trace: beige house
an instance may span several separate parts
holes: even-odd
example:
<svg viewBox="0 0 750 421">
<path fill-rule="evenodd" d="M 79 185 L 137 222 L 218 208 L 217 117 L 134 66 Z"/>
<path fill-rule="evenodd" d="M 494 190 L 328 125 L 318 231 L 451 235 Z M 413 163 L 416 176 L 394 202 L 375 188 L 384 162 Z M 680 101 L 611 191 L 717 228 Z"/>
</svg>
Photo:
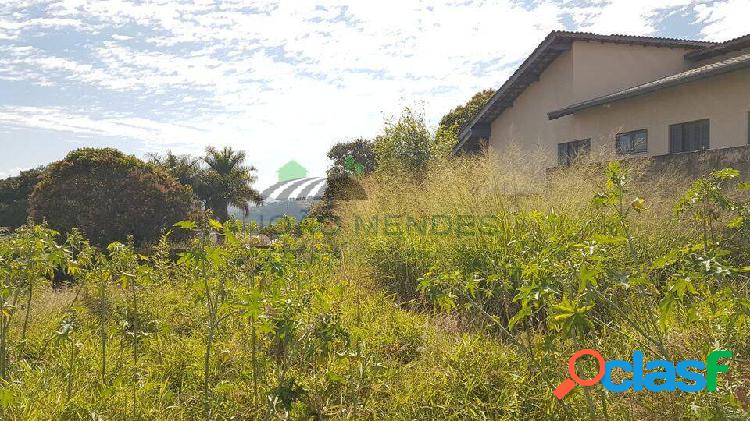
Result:
<svg viewBox="0 0 750 421">
<path fill-rule="evenodd" d="M 540 44 L 470 123 L 462 129 L 455 153 L 476 151 L 484 142 L 491 148 L 500 151 L 511 143 L 541 155 L 545 167 L 568 164 L 577 157 L 596 151 L 604 155 L 625 158 L 631 156 L 651 156 L 746 145 L 750 142 L 750 35 L 722 43 L 715 43 L 651 37 L 608 35 L 554 31 Z"/>
</svg>

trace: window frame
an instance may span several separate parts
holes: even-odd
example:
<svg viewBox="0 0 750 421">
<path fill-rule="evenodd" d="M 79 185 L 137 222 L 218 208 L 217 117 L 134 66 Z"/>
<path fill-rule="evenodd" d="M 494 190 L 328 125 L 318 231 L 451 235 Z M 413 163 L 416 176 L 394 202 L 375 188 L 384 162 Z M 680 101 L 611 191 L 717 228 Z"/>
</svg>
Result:
<svg viewBox="0 0 750 421">
<path fill-rule="evenodd" d="M 590 137 L 585 139 L 581 139 L 558 143 L 558 166 L 570 166 L 581 157 L 590 155 L 591 141 Z M 570 148 L 575 145 L 580 146 L 583 153 L 578 152 L 575 157 L 571 157 Z M 563 158 L 562 149 L 565 148 L 564 160 Z"/>
<path fill-rule="evenodd" d="M 648 153 L 648 129 L 641 129 L 633 130 L 625 132 L 617 133 L 615 137 L 615 150 L 618 155 L 635 155 L 644 153 Z M 633 143 L 634 136 L 635 136 L 641 133 L 645 134 L 645 140 L 644 144 L 645 148 L 642 150 L 636 150 L 633 148 L 626 150 L 622 149 L 620 143 L 620 139 L 625 136 L 630 136 L 630 142 L 632 147 Z"/>
<path fill-rule="evenodd" d="M 695 120 L 677 123 L 669 125 L 668 131 L 669 147 L 669 154 L 693 152 L 710 149 L 710 118 L 704 118 Z M 698 148 L 686 149 L 686 139 L 698 143 Z M 690 135 L 694 135 L 700 130 L 700 139 L 690 139 Z M 675 145 L 678 140 L 681 146 L 680 150 L 676 150 Z M 676 135 L 679 128 L 679 139 L 676 139 Z M 705 140 L 703 137 L 705 130 Z"/>
</svg>

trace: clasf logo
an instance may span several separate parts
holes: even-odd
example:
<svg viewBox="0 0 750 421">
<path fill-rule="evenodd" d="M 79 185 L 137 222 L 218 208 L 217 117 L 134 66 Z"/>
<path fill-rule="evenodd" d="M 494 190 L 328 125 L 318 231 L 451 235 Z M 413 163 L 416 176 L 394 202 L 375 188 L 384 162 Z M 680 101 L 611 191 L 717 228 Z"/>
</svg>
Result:
<svg viewBox="0 0 750 421">
<path fill-rule="evenodd" d="M 586 387 L 595 385 L 600 382 L 607 391 L 618 393 L 630 390 L 637 391 L 647 390 L 653 392 L 678 391 L 689 392 L 697 392 L 705 389 L 712 392 L 716 391 L 718 373 L 727 372 L 730 368 L 725 364 L 719 364 L 719 360 L 724 358 L 728 359 L 732 357 L 732 351 L 722 350 L 712 351 L 708 356 L 705 362 L 697 360 L 688 360 L 680 361 L 676 365 L 666 360 L 654 360 L 644 363 L 644 354 L 640 351 L 633 351 L 632 362 L 621 360 L 611 360 L 606 362 L 598 351 L 591 349 L 582 349 L 573 354 L 568 362 L 568 370 L 570 377 L 561 383 L 552 393 L 559 399 L 563 399 L 577 384 Z M 576 372 L 575 365 L 578 359 L 586 355 L 594 357 L 597 361 L 599 367 L 597 375 L 590 379 L 581 379 Z M 617 370 L 632 374 L 631 378 L 624 379 L 617 382 L 611 375 Z M 705 375 L 700 372 L 705 370 Z"/>
</svg>

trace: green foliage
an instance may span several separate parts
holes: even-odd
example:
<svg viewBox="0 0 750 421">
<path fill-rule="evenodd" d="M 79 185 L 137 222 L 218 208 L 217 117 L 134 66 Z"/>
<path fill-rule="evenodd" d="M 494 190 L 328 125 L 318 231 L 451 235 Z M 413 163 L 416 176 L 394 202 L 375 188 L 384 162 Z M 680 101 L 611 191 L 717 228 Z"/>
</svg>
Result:
<svg viewBox="0 0 750 421">
<path fill-rule="evenodd" d="M 423 174 L 433 153 L 433 139 L 425 123 L 423 115 L 409 108 L 405 108 L 397 120 L 386 122 L 383 133 L 375 138 L 373 145 L 377 169 L 388 172 L 402 172 L 413 175 Z"/>
<path fill-rule="evenodd" d="M 256 178 L 254 174 L 257 169 L 245 165 L 246 155 L 244 151 L 236 151 L 226 146 L 220 150 L 212 147 L 208 147 L 204 158 L 207 168 L 203 175 L 204 188 L 198 191 L 199 197 L 205 201 L 207 207 L 212 210 L 217 219 L 224 221 L 228 220 L 228 206 L 233 205 L 248 213 L 249 202 L 260 203 L 262 199 L 257 191 L 251 187 Z"/>
<path fill-rule="evenodd" d="M 347 172 L 358 175 L 367 175 L 375 170 L 375 157 L 372 141 L 360 138 L 349 142 L 344 142 L 338 143 L 332 147 L 326 155 L 332 161 L 332 165 L 329 171 L 330 178 L 330 171 L 335 170 L 339 172 Z"/>
<path fill-rule="evenodd" d="M 21 226 L 12 237 L 3 240 L 0 247 L 0 379 L 7 380 L 10 372 L 9 348 L 12 340 L 14 316 L 22 309 L 24 315 L 18 340 L 23 348 L 26 344 L 28 331 L 31 319 L 34 290 L 51 286 L 52 277 L 56 269 L 64 268 L 70 257 L 70 251 L 58 245 L 55 240 L 58 233 L 44 226 Z"/>
<path fill-rule="evenodd" d="M 203 169 L 201 166 L 201 159 L 188 155 L 177 155 L 169 151 L 165 155 L 153 154 L 149 154 L 149 162 L 154 164 L 163 168 L 173 175 L 180 184 L 191 187 L 195 193 L 203 188 L 202 179 Z"/>
<path fill-rule="evenodd" d="M 0 181 L 0 227 L 15 229 L 26 223 L 29 215 L 28 209 L 29 205 L 28 200 L 33 190 L 39 181 L 45 168 L 39 168 L 21 172 L 18 176 L 10 177 Z"/>
<path fill-rule="evenodd" d="M 461 128 L 469 122 L 486 104 L 496 91 L 491 89 L 487 89 L 478 92 L 465 104 L 459 106 L 453 109 L 441 118 L 438 128 L 435 134 L 436 151 L 437 155 L 446 156 L 451 152 L 453 147 L 457 144 Z"/>
<path fill-rule="evenodd" d="M 496 186 L 504 186 L 503 169 L 485 162 L 496 158 L 489 156 L 436 164 L 418 183 L 378 176 L 368 187 L 368 203 L 352 204 L 342 213 L 342 242 L 373 277 L 376 286 L 394 293 L 400 305 L 415 309 L 426 309 L 457 321 L 461 331 L 478 331 L 503 340 L 531 371 L 539 374 L 539 390 L 550 390 L 563 379 L 542 360 L 560 368 L 574 351 L 587 347 L 599 349 L 610 358 L 626 358 L 633 349 L 642 349 L 654 358 L 677 360 L 686 356 L 702 356 L 710 349 L 748 349 L 743 338 L 750 320 L 747 316 L 748 286 L 745 268 L 749 261 L 737 233 L 745 232 L 748 201 L 744 183 L 734 186 L 727 182 L 737 176 L 733 169 L 721 170 L 697 181 L 682 199 L 675 198 L 680 214 L 690 212 L 698 226 L 689 226 L 675 219 L 665 196 L 680 193 L 673 190 L 641 194 L 630 170 L 615 162 L 609 165 L 603 177 L 572 171 L 546 181 L 546 186 L 524 195 L 502 194 Z M 633 397 L 657 409 L 655 413 L 674 418 L 691 415 L 695 405 L 715 408 L 726 417 L 747 413 L 747 403 L 739 403 L 731 393 L 732 387 L 745 387 L 743 381 L 727 385 L 724 393 L 689 402 L 662 397 Z M 441 236 L 428 230 L 363 230 L 355 221 L 369 221 L 379 215 L 398 215 L 401 220 L 464 215 L 470 222 L 469 236 L 456 231 L 459 218 L 450 219 L 453 229 Z M 567 400 L 575 407 L 578 398 L 584 411 L 568 417 L 632 414 L 626 399 L 609 395 L 599 402 L 587 393 Z M 566 410 L 551 408 L 548 400 L 531 410 L 540 418 Z M 698 240 L 706 225 L 710 234 L 708 247 Z M 485 231 L 477 230 L 479 223 L 470 217 L 483 218 Z"/>
<path fill-rule="evenodd" d="M 254 167 L 245 165 L 246 153 L 227 147 L 220 149 L 208 146 L 204 157 L 198 158 L 187 155 L 178 155 L 168 152 L 163 156 L 156 154 L 150 156 L 150 162 L 164 169 L 174 176 L 182 185 L 190 186 L 195 195 L 218 220 L 225 221 L 229 219 L 228 207 L 232 205 L 246 212 L 249 208 L 249 202 L 261 203 L 261 196 L 252 186 L 256 179 Z"/>
<path fill-rule="evenodd" d="M 350 142 L 338 143 L 331 148 L 326 156 L 333 162 L 327 173 L 326 188 L 321 202 L 317 204 L 311 209 L 310 216 L 322 221 L 329 221 L 336 220 L 335 211 L 336 201 L 345 200 L 362 200 L 366 196 L 358 179 L 371 173 L 375 170 L 375 156 L 372 142 L 365 139 L 357 139 Z"/>
<path fill-rule="evenodd" d="M 357 179 L 372 173 L 375 169 L 375 155 L 373 149 L 373 143 L 364 139 L 358 139 L 354 141 L 334 145 L 328 153 L 328 158 L 334 162 L 327 172 L 327 183 L 323 199 L 332 206 L 334 200 L 361 200 L 365 198 L 365 194 Z"/>
<path fill-rule="evenodd" d="M 177 222 L 173 230 L 191 232 L 190 242 L 173 243 L 171 235 L 162 237 L 151 255 L 140 255 L 130 241 L 112 243 L 104 250 L 92 247 L 78 231 L 66 234 L 65 241 L 44 225 L 26 226 L 0 238 L 0 363 L 0 419 L 377 419 L 746 419 L 749 414 L 745 361 L 749 352 L 750 296 L 747 258 L 742 240 L 749 201 L 743 186 L 717 181 L 732 172 L 724 171 L 698 181 L 682 214 L 704 209 L 704 198 L 716 209 L 679 223 L 666 200 L 643 191 L 628 171 L 613 163 L 602 177 L 585 177 L 589 187 L 574 189 L 578 196 L 559 198 L 577 180 L 569 173 L 558 191 L 554 181 L 523 198 L 502 193 L 495 165 L 481 158 L 436 164 L 419 180 L 392 179 L 377 171 L 361 179 L 369 200 L 349 203 L 342 211 L 341 230 L 333 233 L 314 220 L 282 220 L 266 232 L 275 239 L 269 247 L 253 247 L 257 230 L 232 221 L 223 222 L 205 217 Z M 733 350 L 729 373 L 720 376 L 717 393 L 678 394 L 666 393 L 599 394 L 600 388 L 577 389 L 560 403 L 550 393 L 567 375 L 566 361 L 575 350 L 595 347 L 607 358 L 627 358 L 638 348 L 650 359 L 700 358 L 716 348 Z M 398 235 L 354 230 L 351 219 L 381 212 L 413 216 L 491 213 L 481 232 L 432 235 L 415 229 Z M 708 247 L 704 247 L 703 219 L 715 228 Z M 70 281 L 53 290 L 52 278 L 62 270 Z"/>
<path fill-rule="evenodd" d="M 179 184 L 168 174 L 160 169 L 113 149 L 98 149 L 84 148 L 72 152 L 63 160 L 50 165 L 30 198 L 30 214 L 37 221 L 47 221 L 52 228 L 65 233 L 77 227 L 94 245 L 105 246 L 113 241 L 123 241 L 131 234 L 139 245 L 154 242 L 159 236 L 162 230 L 171 226 L 174 222 L 185 218 L 191 210 L 193 204 L 189 190 Z"/>
<path fill-rule="evenodd" d="M 708 177 L 697 180 L 680 199 L 675 206 L 675 211 L 679 215 L 690 212 L 693 219 L 701 224 L 703 232 L 704 247 L 708 250 L 709 244 L 715 241 L 714 223 L 722 211 L 729 210 L 743 209 L 745 206 L 734 204 L 724 193 L 724 186 L 730 181 L 740 176 L 739 171 L 731 167 L 710 173 Z"/>
</svg>

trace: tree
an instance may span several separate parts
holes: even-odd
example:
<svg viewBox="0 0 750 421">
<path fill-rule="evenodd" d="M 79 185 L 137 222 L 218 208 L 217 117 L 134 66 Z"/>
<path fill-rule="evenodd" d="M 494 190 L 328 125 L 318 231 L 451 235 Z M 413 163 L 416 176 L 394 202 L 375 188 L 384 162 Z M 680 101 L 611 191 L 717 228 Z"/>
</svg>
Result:
<svg viewBox="0 0 750 421">
<path fill-rule="evenodd" d="M 486 89 L 475 94 L 468 102 L 453 109 L 442 117 L 435 135 L 436 153 L 442 155 L 447 155 L 458 142 L 458 138 L 461 128 L 465 125 L 486 105 L 490 98 L 494 95 L 495 91 L 491 89 Z"/>
<path fill-rule="evenodd" d="M 410 174 L 422 174 L 433 153 L 434 141 L 426 126 L 423 115 L 406 107 L 397 121 L 386 122 L 383 133 L 375 138 L 373 146 L 377 168 L 387 171 L 404 171 Z"/>
<path fill-rule="evenodd" d="M 213 147 L 208 147 L 203 161 L 208 165 L 202 176 L 203 181 L 201 189 L 195 193 L 205 201 L 206 207 L 212 210 L 216 218 L 223 222 L 228 219 L 228 206 L 232 205 L 242 209 L 246 214 L 249 210 L 249 202 L 262 203 L 261 194 L 252 188 L 252 184 L 256 179 L 254 167 L 245 165 L 246 153 L 242 151 L 236 151 L 228 147 L 219 150 Z"/>
<path fill-rule="evenodd" d="M 34 188 L 40 180 L 41 176 L 46 168 L 42 167 L 21 172 L 18 176 L 8 178 L 0 181 L 0 227 L 14 229 L 19 227 L 27 222 L 28 216 L 29 197 Z"/>
<path fill-rule="evenodd" d="M 225 221 L 228 217 L 228 208 L 230 204 L 238 207 L 246 212 L 248 211 L 248 202 L 252 201 L 257 203 L 261 201 L 260 194 L 250 186 L 255 180 L 255 168 L 243 165 L 247 154 L 226 147 L 220 150 L 210 147 L 206 149 L 206 154 L 202 159 L 188 155 L 177 155 L 169 151 L 163 156 L 156 154 L 150 155 L 150 162 L 161 167 L 173 175 L 181 184 L 191 187 L 197 198 L 205 204 L 206 208 L 211 209 L 218 220 Z"/>
<path fill-rule="evenodd" d="M 365 193 L 357 178 L 372 173 L 375 169 L 375 154 L 373 150 L 373 141 L 360 138 L 353 141 L 338 143 L 331 148 L 326 156 L 334 162 L 327 172 L 327 186 L 322 198 L 330 202 L 334 200 L 361 200 L 365 198 Z"/>
<path fill-rule="evenodd" d="M 105 246 L 114 241 L 126 241 L 131 234 L 136 244 L 142 245 L 154 242 L 164 229 L 171 227 L 176 222 L 185 219 L 193 208 L 194 202 L 190 188 L 181 185 L 168 173 L 162 169 L 116 150 L 108 148 L 104 149 L 84 148 L 72 152 L 64 159 L 50 165 L 30 197 L 30 216 L 37 221 L 46 220 L 50 227 L 60 232 L 67 232 L 78 227 L 94 245 Z"/>
<path fill-rule="evenodd" d="M 311 209 L 309 215 L 321 221 L 328 221 L 337 219 L 334 213 L 335 200 L 361 200 L 366 198 L 366 193 L 358 181 L 359 177 L 369 174 L 375 170 L 375 155 L 373 149 L 373 142 L 366 139 L 360 138 L 349 142 L 341 142 L 334 145 L 327 154 L 328 158 L 332 161 L 332 165 L 327 171 L 326 187 L 321 202 L 314 205 Z"/>
<path fill-rule="evenodd" d="M 344 171 L 348 165 L 353 170 L 362 174 L 368 174 L 374 171 L 376 164 L 372 141 L 363 138 L 359 138 L 352 141 L 338 143 L 331 148 L 326 156 L 333 162 L 331 168 L 338 168 Z M 361 171 L 357 171 L 358 167 L 361 166 Z"/>
<path fill-rule="evenodd" d="M 156 154 L 149 154 L 149 162 L 162 167 L 175 177 L 180 184 L 191 187 L 195 191 L 200 190 L 201 177 L 203 169 L 201 167 L 201 159 L 190 155 L 177 155 L 169 151 L 163 156 Z"/>
</svg>

